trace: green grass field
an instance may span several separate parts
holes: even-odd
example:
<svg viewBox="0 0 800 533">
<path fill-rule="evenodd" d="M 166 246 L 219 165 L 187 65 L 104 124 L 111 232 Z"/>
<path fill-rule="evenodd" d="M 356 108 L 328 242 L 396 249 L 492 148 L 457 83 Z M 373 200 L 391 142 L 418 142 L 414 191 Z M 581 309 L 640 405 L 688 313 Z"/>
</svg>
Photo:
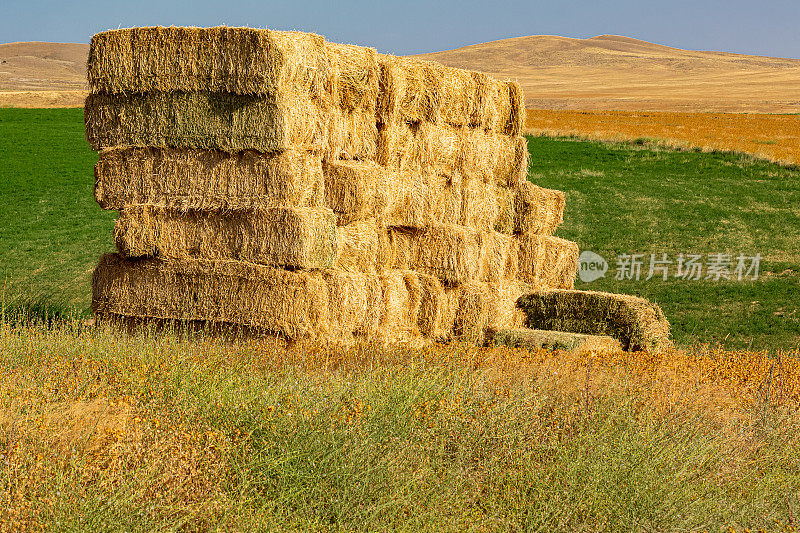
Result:
<svg viewBox="0 0 800 533">
<path fill-rule="evenodd" d="M 593 250 L 607 259 L 612 267 L 606 278 L 590 283 L 577 282 L 578 288 L 639 294 L 661 304 L 672 324 L 677 344 L 718 343 L 730 348 L 789 349 L 800 346 L 800 172 L 734 155 L 668 151 L 637 144 L 607 144 L 564 139 L 530 138 L 532 157 L 531 180 L 540 185 L 567 191 L 565 222 L 558 235 L 578 242 L 581 250 Z M 90 275 L 100 255 L 113 249 L 111 234 L 115 214 L 102 211 L 92 199 L 92 167 L 97 158 L 84 139 L 81 109 L 32 110 L 0 109 L 0 195 L 0 280 L 3 284 L 3 309 L 33 308 L 33 313 L 62 313 L 69 308 L 88 314 Z M 674 260 L 678 253 L 707 255 L 717 253 L 763 255 L 760 280 L 718 282 L 655 278 L 646 282 L 647 261 L 641 281 L 612 279 L 618 254 L 666 254 Z"/>
</svg>

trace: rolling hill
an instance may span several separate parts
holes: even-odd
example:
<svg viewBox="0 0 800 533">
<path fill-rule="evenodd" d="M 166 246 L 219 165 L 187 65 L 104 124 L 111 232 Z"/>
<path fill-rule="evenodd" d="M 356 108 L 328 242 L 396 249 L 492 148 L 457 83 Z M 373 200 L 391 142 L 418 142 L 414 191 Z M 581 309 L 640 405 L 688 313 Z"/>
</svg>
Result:
<svg viewBox="0 0 800 533">
<path fill-rule="evenodd" d="M 501 40 L 417 56 L 452 66 L 483 71 L 501 78 L 518 79 L 523 86 L 528 107 L 543 109 L 703 111 L 730 112 L 800 113 L 800 59 L 788 59 L 727 53 L 684 50 L 619 36 L 604 35 L 586 39 L 578 39 L 553 36 L 531 36 Z"/>
<path fill-rule="evenodd" d="M 501 40 L 416 56 L 453 66 L 484 71 L 501 78 L 518 79 L 524 87 L 527 107 L 542 109 L 700 111 L 729 112 L 800 113 L 800 60 L 726 53 L 684 50 L 619 36 L 605 35 L 586 39 L 578 39 L 553 36 L 528 36 Z M 51 107 L 82 105 L 85 88 L 85 68 L 88 46 L 84 44 L 70 44 L 31 42 L 0 44 L 0 105 Z"/>
</svg>

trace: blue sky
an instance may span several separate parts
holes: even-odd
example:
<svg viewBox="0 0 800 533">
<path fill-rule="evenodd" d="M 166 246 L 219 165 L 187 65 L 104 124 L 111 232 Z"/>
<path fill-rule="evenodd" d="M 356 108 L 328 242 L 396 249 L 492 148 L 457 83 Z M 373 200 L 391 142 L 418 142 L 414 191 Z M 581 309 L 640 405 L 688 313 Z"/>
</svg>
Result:
<svg viewBox="0 0 800 533">
<path fill-rule="evenodd" d="M 602 34 L 617 34 L 682 48 L 725 51 L 800 58 L 800 0 L 729 0 L 725 1 L 649 0 L 537 0 L 500 2 L 465 0 L 420 1 L 408 0 L 403 2 L 321 1 L 196 0 L 192 1 L 148 0 L 96 0 L 71 2 L 62 0 L 4 0 L 0 6 L 0 42 L 27 41 L 87 42 L 93 33 L 112 28 L 148 25 L 239 25 L 311 31 L 324 35 L 331 40 L 372 46 L 383 52 L 406 54 L 443 50 L 486 41 L 525 35 L 545 34 L 584 38 Z"/>
</svg>

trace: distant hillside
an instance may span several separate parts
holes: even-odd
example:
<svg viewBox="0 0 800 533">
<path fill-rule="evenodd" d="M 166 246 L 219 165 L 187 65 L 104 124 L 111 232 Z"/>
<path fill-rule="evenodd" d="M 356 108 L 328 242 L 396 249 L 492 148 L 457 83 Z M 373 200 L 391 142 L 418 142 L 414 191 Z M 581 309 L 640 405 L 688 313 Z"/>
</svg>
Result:
<svg viewBox="0 0 800 533">
<path fill-rule="evenodd" d="M 88 45 L 84 44 L 64 43 L 24 42 L 18 43 L 0 44 L 0 91 L 59 90 L 86 90 L 86 65 L 88 53 Z"/>
<path fill-rule="evenodd" d="M 527 107 L 546 109 L 704 111 L 729 112 L 800 113 L 800 60 L 724 53 L 682 50 L 625 37 L 605 35 L 586 39 L 577 39 L 553 36 L 531 36 L 501 40 L 417 56 L 454 66 L 484 71 L 501 78 L 518 79 L 524 87 Z M 85 69 L 89 45 L 31 42 L 0 44 L 0 105 L 55 107 L 81 105 L 86 91 Z"/>
<path fill-rule="evenodd" d="M 524 87 L 527 107 L 547 109 L 588 109 L 793 113 L 800 113 L 800 60 L 726 53 L 683 50 L 620 36 L 605 35 L 586 39 L 577 39 L 554 36 L 531 36 L 501 40 L 417 56 L 453 66 L 483 71 L 502 78 L 518 79 Z"/>
</svg>

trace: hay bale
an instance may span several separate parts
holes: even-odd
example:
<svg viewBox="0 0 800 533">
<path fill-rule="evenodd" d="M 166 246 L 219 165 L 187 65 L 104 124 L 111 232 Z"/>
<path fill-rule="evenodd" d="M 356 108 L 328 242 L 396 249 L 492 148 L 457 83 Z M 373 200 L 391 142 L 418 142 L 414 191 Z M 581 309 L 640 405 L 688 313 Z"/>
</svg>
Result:
<svg viewBox="0 0 800 533">
<path fill-rule="evenodd" d="M 411 58 L 403 58 L 379 53 L 378 58 L 381 70 L 380 85 L 378 105 L 378 119 L 385 124 L 408 122 L 437 121 L 439 113 L 437 97 L 430 88 L 430 80 L 436 78 L 436 64 Z"/>
<path fill-rule="evenodd" d="M 458 285 L 472 280 L 495 281 L 513 278 L 517 275 L 517 250 L 512 237 L 494 232 L 478 231 L 461 226 L 447 225 L 449 226 L 432 226 L 417 230 L 404 230 L 393 228 L 390 231 L 387 259 L 394 268 L 407 268 L 437 277 L 444 285 Z"/>
<path fill-rule="evenodd" d="M 325 202 L 337 215 L 339 225 L 346 225 L 358 220 L 376 218 L 381 226 L 398 226 L 419 228 L 434 224 L 458 224 L 462 221 L 464 207 L 460 183 L 454 183 L 450 177 L 435 175 L 426 175 L 417 171 L 388 170 L 383 166 L 370 162 L 346 161 L 336 161 L 325 164 Z M 488 205 L 489 199 L 483 198 L 477 199 Z"/>
<path fill-rule="evenodd" d="M 257 328 L 291 338 L 314 336 L 323 337 L 328 334 L 328 291 L 322 275 L 315 271 L 293 272 L 234 261 L 162 261 L 155 259 L 128 260 L 117 254 L 107 254 L 101 258 L 92 280 L 93 293 L 92 308 L 97 315 L 114 315 L 138 318 L 172 319 L 184 321 L 198 320 L 207 322 L 235 324 Z"/>
<path fill-rule="evenodd" d="M 377 156 L 378 132 L 374 112 L 359 110 L 344 110 L 337 108 L 332 108 L 327 110 L 327 144 L 325 154 L 326 159 L 330 161 L 343 160 L 360 160 L 364 161 L 375 160 Z"/>
<path fill-rule="evenodd" d="M 486 128 L 497 133 L 510 136 L 519 136 L 524 134 L 526 112 L 525 112 L 523 91 L 519 83 L 512 81 L 504 81 L 491 85 L 489 91 L 489 108 L 488 115 L 491 126 Z"/>
<path fill-rule="evenodd" d="M 412 170 L 420 170 L 419 164 L 420 156 L 414 152 L 418 147 L 416 140 L 416 134 L 419 124 L 410 124 L 404 121 L 395 121 L 391 123 L 383 123 L 378 125 L 378 134 L 376 162 L 393 169 Z"/>
<path fill-rule="evenodd" d="M 249 96 L 205 92 L 183 93 L 159 93 L 119 95 L 91 94 L 87 97 L 84 114 L 87 139 L 94 150 L 121 146 L 219 149 L 226 151 L 256 150 L 262 152 L 280 152 L 291 149 L 321 152 L 327 147 L 326 120 L 324 109 L 305 96 L 285 94 L 277 96 Z"/>
<path fill-rule="evenodd" d="M 298 91 L 321 100 L 330 84 L 331 70 L 323 37 L 309 33 L 276 31 L 264 29 L 219 27 L 209 28 L 169 27 L 142 27 L 107 31 L 94 35 L 90 43 L 88 65 L 89 90 L 94 93 L 121 94 L 159 92 L 193 92 L 204 91 L 262 96 Z"/>
<path fill-rule="evenodd" d="M 380 68 L 375 49 L 359 46 L 326 42 L 325 49 L 330 67 L 331 90 L 333 106 L 349 111 L 356 110 L 363 110 L 375 115 L 379 92 Z"/>
<path fill-rule="evenodd" d="M 520 135 L 523 129 L 515 130 L 516 122 L 512 124 L 512 117 L 524 116 L 524 110 L 514 106 L 521 105 L 519 85 L 498 81 L 485 74 L 446 66 L 413 58 L 378 55 L 381 68 L 381 78 L 378 111 L 379 120 L 386 125 L 394 122 L 429 123 L 445 123 L 457 126 L 476 127 L 505 134 Z"/>
<path fill-rule="evenodd" d="M 461 218 L 460 225 L 482 230 L 493 230 L 498 220 L 501 216 L 501 205 L 498 198 L 501 189 L 492 181 L 486 181 L 478 177 L 463 175 L 462 179 L 463 197 Z M 502 213 L 505 217 L 508 213 Z"/>
<path fill-rule="evenodd" d="M 492 331 L 519 328 L 525 325 L 526 315 L 516 307 L 516 302 L 522 295 L 531 291 L 534 286 L 518 280 L 504 280 L 495 283 L 469 282 L 452 289 L 455 293 L 456 309 L 453 325 L 453 333 L 456 338 L 467 342 L 484 343 L 488 334 Z"/>
<path fill-rule="evenodd" d="M 378 334 L 381 315 L 375 311 L 381 308 L 383 300 L 383 290 L 380 280 L 376 275 L 335 270 L 326 270 L 321 273 L 327 287 L 327 298 L 330 303 L 328 311 L 329 327 L 328 339 L 344 342 L 351 342 L 356 337 L 367 339 L 373 338 Z"/>
<path fill-rule="evenodd" d="M 314 207 L 321 206 L 324 201 L 324 184 L 321 157 L 307 152 L 291 150 L 276 154 L 265 154 L 250 150 L 234 153 L 215 150 L 138 148 L 115 148 L 102 151 L 95 169 L 95 198 L 103 209 L 119 210 L 129 204 L 146 204 L 177 209 L 226 210 L 281 206 Z"/>
<path fill-rule="evenodd" d="M 391 263 L 388 258 L 389 244 L 388 240 L 390 232 L 385 228 L 380 227 L 375 218 L 359 220 L 337 228 L 336 235 L 336 256 L 333 268 L 340 271 L 375 273 L 391 268 Z"/>
<path fill-rule="evenodd" d="M 558 289 L 572 289 L 578 269 L 578 263 L 579 253 L 577 244 L 567 240 L 551 236 L 527 234 L 519 237 L 519 261 L 518 265 L 520 278 L 530 283 Z"/>
<path fill-rule="evenodd" d="M 126 257 L 157 257 L 167 259 L 237 260 L 272 266 L 308 269 L 330 268 L 336 258 L 336 237 L 335 214 L 328 208 L 300 208 L 290 207 L 229 211 L 182 211 L 159 207 L 138 205 L 127 206 L 122 210 L 115 226 L 114 235 L 118 250 Z"/>
<path fill-rule="evenodd" d="M 495 219 L 494 230 L 500 233 L 511 235 L 515 233 L 516 206 L 517 188 L 505 187 L 495 187 L 495 195 L 498 208 L 497 215 Z"/>
<path fill-rule="evenodd" d="M 608 335 L 620 341 L 625 350 L 634 350 L 663 351 L 671 347 L 669 322 L 658 305 L 640 297 L 599 292 L 572 290 L 539 290 L 520 298 L 516 305 L 526 313 L 528 327 L 594 335 Z"/>
<path fill-rule="evenodd" d="M 563 192 L 540 187 L 524 180 L 518 187 L 515 202 L 515 213 L 514 220 L 515 232 L 525 235 L 531 234 L 548 235 L 553 234 L 563 221 L 563 214 L 565 203 L 565 197 Z"/>
<path fill-rule="evenodd" d="M 576 354 L 603 353 L 614 353 L 622 350 L 620 343 L 616 340 L 608 336 L 590 335 L 557 331 L 539 330 L 523 328 L 519 329 L 498 330 L 492 334 L 491 342 L 496 345 L 503 345 L 515 348 L 523 348 L 530 351 L 543 350 L 555 351 L 559 350 L 572 352 Z"/>
<path fill-rule="evenodd" d="M 369 219 L 337 227 L 337 254 L 334 268 L 356 272 L 381 272 L 388 269 L 399 270 L 409 270 L 435 277 L 446 285 L 451 286 L 473 280 L 489 282 L 516 278 L 518 271 L 519 249 L 517 241 L 513 237 L 495 232 L 479 231 L 461 226 L 447 225 L 430 226 L 420 229 L 381 226 L 376 219 Z"/>
<path fill-rule="evenodd" d="M 325 342 L 351 342 L 355 339 L 383 342 L 389 344 L 421 341 L 423 337 L 432 339 L 447 336 L 447 301 L 443 288 L 434 278 L 413 272 L 392 270 L 379 274 L 365 274 L 332 270 L 290 271 L 235 261 L 163 261 L 153 258 L 130 260 L 116 254 L 108 254 L 102 257 L 93 277 L 93 311 L 99 317 L 121 317 L 218 324 L 233 324 L 292 339 L 309 338 Z"/>
</svg>

